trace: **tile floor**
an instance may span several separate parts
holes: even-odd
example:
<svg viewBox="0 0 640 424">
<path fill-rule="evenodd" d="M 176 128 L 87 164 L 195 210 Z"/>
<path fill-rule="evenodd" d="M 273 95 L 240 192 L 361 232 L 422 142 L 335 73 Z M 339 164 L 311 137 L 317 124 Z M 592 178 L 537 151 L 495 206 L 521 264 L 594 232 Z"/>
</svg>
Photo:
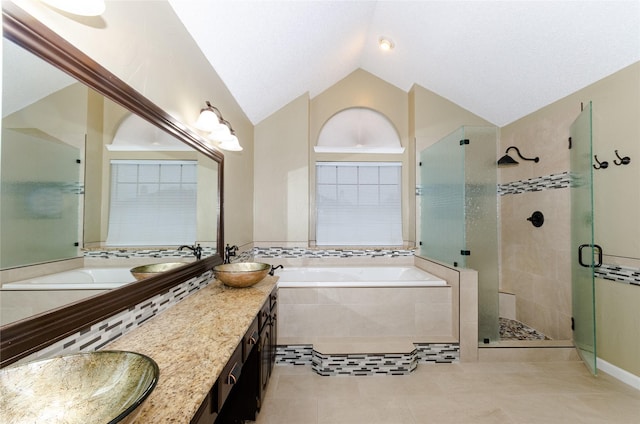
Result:
<svg viewBox="0 0 640 424">
<path fill-rule="evenodd" d="M 324 377 L 315 374 L 309 366 L 277 365 L 268 387 L 265 403 L 255 424 L 317 424 L 340 423 L 357 424 L 400 423 L 422 424 L 471 423 L 564 423 L 621 423 L 640 424 L 640 392 L 603 373 L 597 378 L 592 377 L 581 362 L 420 364 L 412 374 L 404 376 Z"/>
</svg>

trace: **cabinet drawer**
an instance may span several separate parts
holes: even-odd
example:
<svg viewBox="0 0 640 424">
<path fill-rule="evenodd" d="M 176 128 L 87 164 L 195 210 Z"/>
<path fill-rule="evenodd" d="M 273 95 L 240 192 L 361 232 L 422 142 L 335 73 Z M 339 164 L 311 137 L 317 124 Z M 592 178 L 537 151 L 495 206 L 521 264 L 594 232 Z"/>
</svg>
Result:
<svg viewBox="0 0 640 424">
<path fill-rule="evenodd" d="M 265 324 L 268 324 L 270 320 L 271 310 L 270 304 L 270 300 L 268 298 L 267 300 L 261 309 L 258 316 L 259 322 L 259 327 L 261 331 L 264 328 Z"/>
<path fill-rule="evenodd" d="M 270 295 L 269 298 L 271 308 L 273 309 L 277 302 L 278 297 L 278 293 L 277 289 L 274 289 Z"/>
<path fill-rule="evenodd" d="M 259 337 L 259 320 L 257 316 L 256 317 L 249 328 L 243 339 L 243 354 L 242 359 L 245 363 L 252 349 L 257 348 Z"/>
<path fill-rule="evenodd" d="M 224 403 L 234 386 L 239 380 L 242 369 L 243 362 L 242 361 L 242 353 L 243 351 L 242 344 L 239 344 L 226 365 L 219 376 L 217 384 L 218 386 L 217 406 L 215 412 L 219 413 Z"/>
</svg>

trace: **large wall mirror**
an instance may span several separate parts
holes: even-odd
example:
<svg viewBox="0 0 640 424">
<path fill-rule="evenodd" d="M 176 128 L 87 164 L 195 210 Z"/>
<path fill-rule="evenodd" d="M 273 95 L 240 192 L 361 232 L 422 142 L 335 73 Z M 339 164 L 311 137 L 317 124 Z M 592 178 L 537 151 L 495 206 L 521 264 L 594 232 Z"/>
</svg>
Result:
<svg viewBox="0 0 640 424">
<path fill-rule="evenodd" d="M 0 352 L 3 366 L 108 316 L 206 271 L 222 261 L 220 254 L 223 250 L 222 215 L 223 155 L 194 133 L 44 26 L 14 6 L 3 3 L 3 74 L 1 160 L 2 190 L 0 272 L 6 276 L 13 271 L 36 268 L 40 274 L 47 266 L 69 261 L 82 261 L 87 251 L 154 249 L 165 251 L 197 243 L 205 249 L 203 259 L 143 281 L 130 283 L 83 300 L 72 299 L 70 304 L 29 317 L 17 314 L 18 320 L 5 319 L 1 328 Z M 190 211 L 192 218 L 178 218 L 158 237 L 158 230 L 127 237 L 147 221 L 154 221 L 154 202 L 166 202 L 174 193 L 190 191 L 194 207 Z M 149 200 L 137 220 L 114 209 L 114 187 L 124 180 L 128 191 L 132 174 L 137 174 L 137 189 Z M 155 190 L 158 186 L 169 187 L 177 181 L 189 190 Z M 161 175 L 159 181 L 140 176 L 146 173 Z M 168 210 L 168 218 L 184 211 Z M 116 167 L 123 177 L 114 178 Z"/>
</svg>

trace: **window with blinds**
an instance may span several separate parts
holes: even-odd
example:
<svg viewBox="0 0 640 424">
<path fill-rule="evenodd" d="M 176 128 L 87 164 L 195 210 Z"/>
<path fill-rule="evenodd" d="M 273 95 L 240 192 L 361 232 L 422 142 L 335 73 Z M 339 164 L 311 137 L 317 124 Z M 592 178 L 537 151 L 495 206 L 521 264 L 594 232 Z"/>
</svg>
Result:
<svg viewBox="0 0 640 424">
<path fill-rule="evenodd" d="M 165 246 L 185 244 L 193 244 L 196 238 L 197 161 L 111 160 L 111 183 L 109 221 L 107 246 Z"/>
<path fill-rule="evenodd" d="M 391 246 L 402 246 L 401 163 L 393 162 L 316 162 L 316 245 Z"/>
</svg>

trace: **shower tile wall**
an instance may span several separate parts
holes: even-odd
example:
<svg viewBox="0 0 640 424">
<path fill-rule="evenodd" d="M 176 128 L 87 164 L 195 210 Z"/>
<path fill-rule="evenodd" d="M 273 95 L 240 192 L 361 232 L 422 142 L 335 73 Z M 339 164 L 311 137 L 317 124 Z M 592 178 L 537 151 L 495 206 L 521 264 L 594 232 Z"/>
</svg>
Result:
<svg viewBox="0 0 640 424">
<path fill-rule="evenodd" d="M 501 240 L 501 273 L 500 290 L 516 294 L 516 319 L 532 327 L 553 339 L 571 339 L 571 301 L 570 190 L 567 185 L 558 183 L 564 174 L 555 174 L 548 176 L 519 181 L 513 181 L 500 187 Z M 542 227 L 534 227 L 528 219 L 534 211 L 543 212 L 545 219 Z M 519 190 L 511 190 L 516 186 Z"/>
</svg>

